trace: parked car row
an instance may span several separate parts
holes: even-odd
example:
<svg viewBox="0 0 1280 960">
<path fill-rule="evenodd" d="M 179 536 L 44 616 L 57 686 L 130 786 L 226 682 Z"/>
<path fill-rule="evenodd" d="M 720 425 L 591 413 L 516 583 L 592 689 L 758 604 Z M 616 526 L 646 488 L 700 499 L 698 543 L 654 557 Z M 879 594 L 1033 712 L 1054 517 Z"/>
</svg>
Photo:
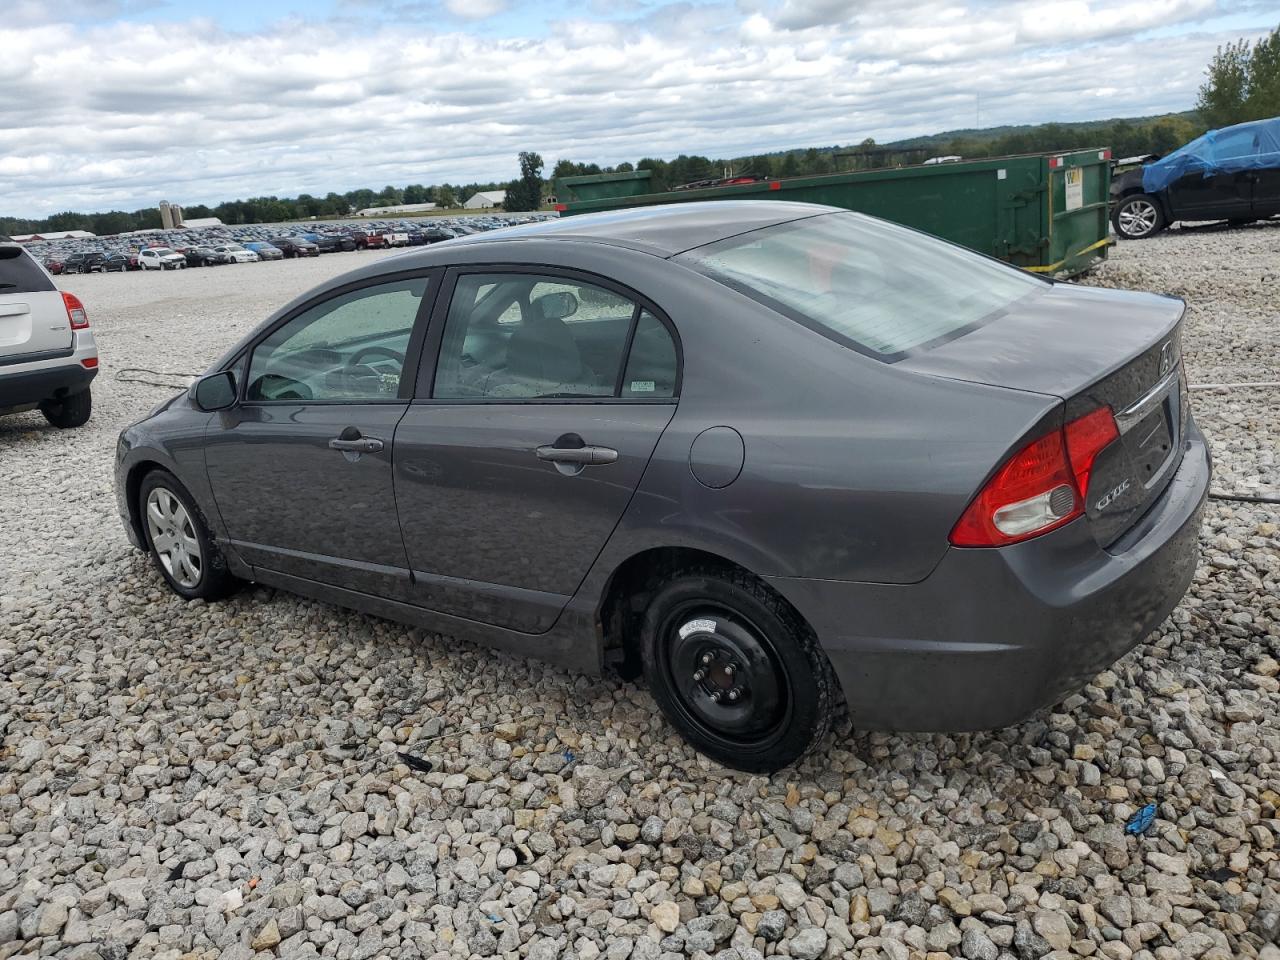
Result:
<svg viewBox="0 0 1280 960">
<path fill-rule="evenodd" d="M 428 245 L 471 234 L 549 218 L 548 213 L 526 216 L 486 216 L 446 218 L 425 223 L 413 220 L 363 221 L 356 223 L 328 222 L 304 227 L 298 224 L 226 226 L 161 231 L 105 237 L 32 242 L 25 247 L 52 274 L 179 269 L 317 256 L 321 254 Z M 167 254 L 142 254 L 163 249 Z"/>
</svg>

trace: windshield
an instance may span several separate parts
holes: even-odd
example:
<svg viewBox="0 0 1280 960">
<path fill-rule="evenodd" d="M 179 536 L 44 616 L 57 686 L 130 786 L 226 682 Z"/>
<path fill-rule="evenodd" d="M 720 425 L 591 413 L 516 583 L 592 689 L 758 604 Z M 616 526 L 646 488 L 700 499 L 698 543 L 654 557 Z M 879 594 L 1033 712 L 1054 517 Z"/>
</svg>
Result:
<svg viewBox="0 0 1280 960">
<path fill-rule="evenodd" d="M 727 285 L 859 351 L 889 362 L 966 333 L 1023 297 L 1048 288 L 1049 282 L 937 238 L 860 214 L 834 213 L 769 227 L 690 251 L 680 258 Z"/>
<path fill-rule="evenodd" d="M 171 255 L 176 252 L 169 248 L 156 248 L 152 251 L 156 254 L 160 256 L 164 256 Z"/>
</svg>

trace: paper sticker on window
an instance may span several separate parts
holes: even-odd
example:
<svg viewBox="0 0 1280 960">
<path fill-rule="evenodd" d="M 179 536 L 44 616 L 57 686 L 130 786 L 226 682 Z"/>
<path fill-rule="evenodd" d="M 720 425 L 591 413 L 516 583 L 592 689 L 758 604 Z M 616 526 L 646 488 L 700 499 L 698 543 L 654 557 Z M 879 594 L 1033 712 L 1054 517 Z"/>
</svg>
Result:
<svg viewBox="0 0 1280 960">
<path fill-rule="evenodd" d="M 1083 206 L 1083 168 L 1073 168 L 1066 171 L 1065 210 L 1077 210 Z"/>
<path fill-rule="evenodd" d="M 654 392 L 656 388 L 655 381 L 646 381 L 634 380 L 630 382 L 630 393 L 641 393 Z"/>
</svg>

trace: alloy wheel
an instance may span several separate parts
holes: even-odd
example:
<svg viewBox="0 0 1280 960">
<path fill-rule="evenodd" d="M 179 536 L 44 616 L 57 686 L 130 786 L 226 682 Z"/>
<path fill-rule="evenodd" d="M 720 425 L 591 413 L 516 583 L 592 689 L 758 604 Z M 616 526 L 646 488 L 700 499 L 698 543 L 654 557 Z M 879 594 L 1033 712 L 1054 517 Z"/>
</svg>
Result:
<svg viewBox="0 0 1280 960">
<path fill-rule="evenodd" d="M 199 585 L 203 571 L 203 559 L 199 541 L 192 519 L 182 502 L 169 490 L 158 486 L 148 495 L 145 512 L 149 537 L 152 547 L 165 570 L 176 583 L 187 589 L 194 589 Z"/>
<path fill-rule="evenodd" d="M 1158 211 L 1150 201 L 1143 199 L 1136 199 L 1125 204 L 1119 211 L 1118 219 L 1121 232 L 1130 237 L 1141 237 L 1145 236 L 1153 231 L 1158 221 Z"/>
</svg>

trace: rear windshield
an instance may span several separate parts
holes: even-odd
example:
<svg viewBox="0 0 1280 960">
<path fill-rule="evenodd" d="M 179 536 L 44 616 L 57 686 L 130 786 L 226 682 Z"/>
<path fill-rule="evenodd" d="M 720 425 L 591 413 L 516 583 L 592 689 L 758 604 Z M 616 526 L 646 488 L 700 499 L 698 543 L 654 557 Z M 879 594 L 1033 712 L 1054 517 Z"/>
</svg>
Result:
<svg viewBox="0 0 1280 960">
<path fill-rule="evenodd" d="M 1048 288 L 1048 281 L 925 234 L 856 213 L 835 213 L 765 228 L 691 251 L 680 258 L 721 282 L 844 344 L 882 360 L 893 361 L 962 335 L 991 319 L 1014 302 Z"/>
<path fill-rule="evenodd" d="M 56 289 L 50 278 L 25 251 L 18 247 L 10 246 L 0 246 L 0 295 L 42 292 L 52 291 Z"/>
</svg>

